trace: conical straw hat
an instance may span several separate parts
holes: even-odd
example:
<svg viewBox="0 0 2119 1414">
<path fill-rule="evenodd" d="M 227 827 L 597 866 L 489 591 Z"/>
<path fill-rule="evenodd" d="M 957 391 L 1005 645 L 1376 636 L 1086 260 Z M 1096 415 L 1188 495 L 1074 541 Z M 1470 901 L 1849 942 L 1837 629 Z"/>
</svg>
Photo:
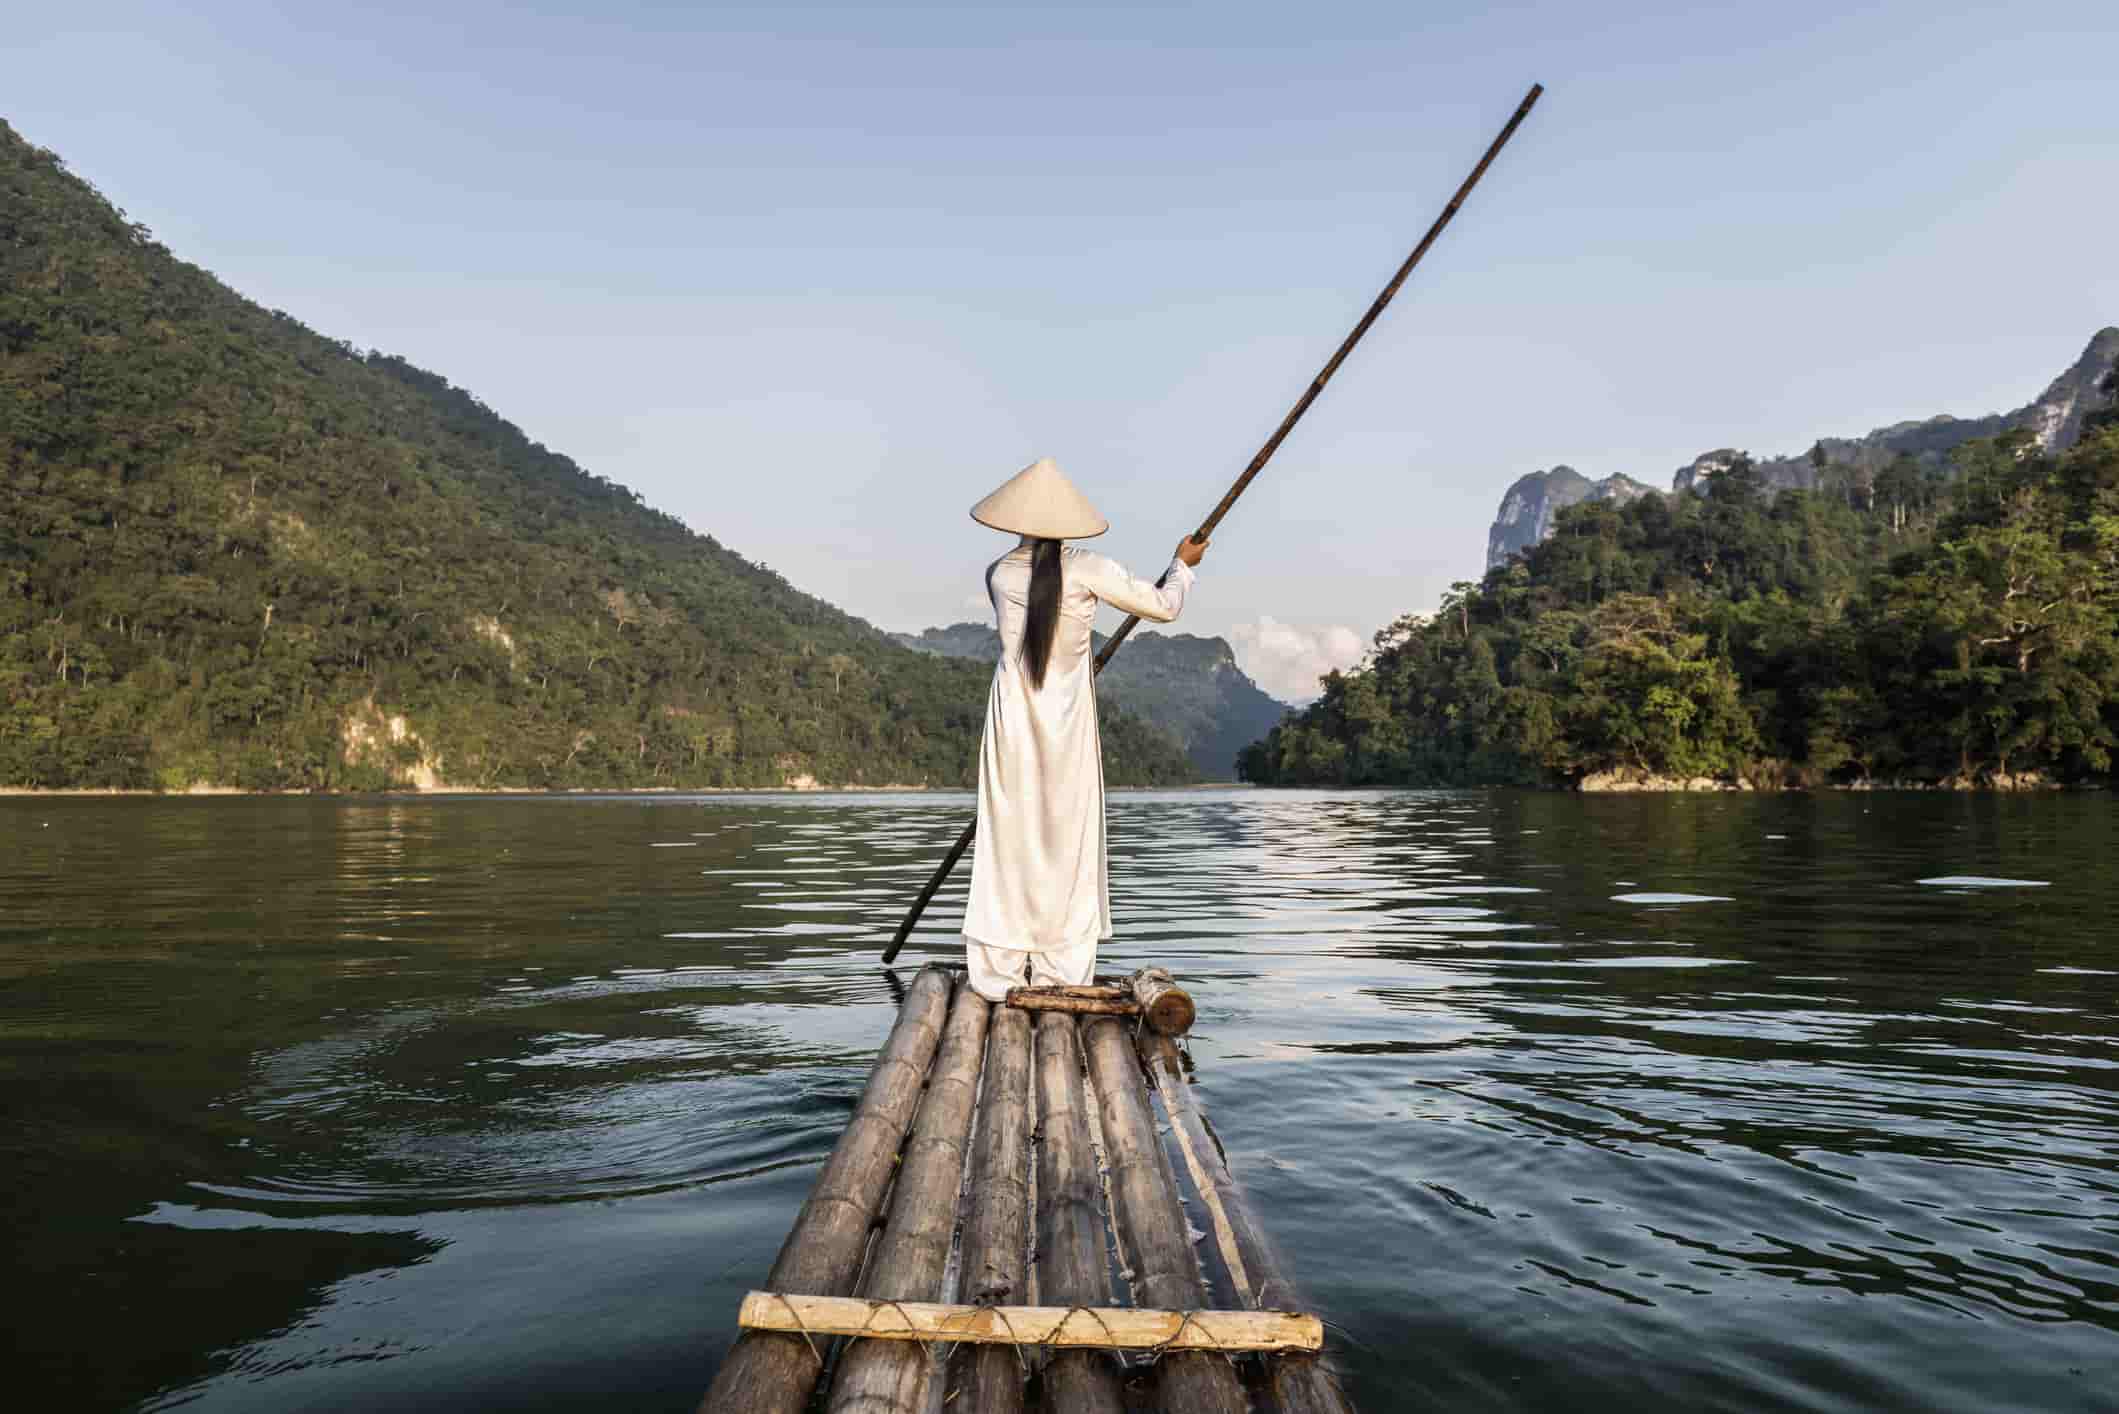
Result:
<svg viewBox="0 0 2119 1414">
<path fill-rule="evenodd" d="M 1018 473 L 970 509 L 973 519 L 991 528 L 1039 538 L 1076 539 L 1101 535 L 1110 526 L 1050 458 L 1042 458 Z"/>
</svg>

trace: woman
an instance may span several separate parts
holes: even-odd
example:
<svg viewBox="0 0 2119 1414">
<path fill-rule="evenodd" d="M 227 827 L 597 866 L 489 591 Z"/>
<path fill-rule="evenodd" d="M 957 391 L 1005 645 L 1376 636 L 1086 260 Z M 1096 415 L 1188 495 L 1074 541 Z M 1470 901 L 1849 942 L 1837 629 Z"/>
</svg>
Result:
<svg viewBox="0 0 2119 1414">
<path fill-rule="evenodd" d="M 971 985 L 984 997 L 999 1002 L 1013 985 L 1088 984 L 1094 973 L 1097 943 L 1112 935 L 1104 841 L 1103 781 L 1092 659 L 1092 626 L 1100 603 L 1160 624 L 1176 620 L 1207 542 L 1189 538 L 1180 544 L 1160 587 L 1138 579 L 1106 556 L 1060 543 L 1102 534 L 1109 526 L 1051 460 L 1042 458 L 972 508 L 975 521 L 1022 537 L 1018 545 L 987 568 L 986 583 L 1002 641 L 991 687 L 981 752 L 976 847 L 964 927 Z"/>
</svg>

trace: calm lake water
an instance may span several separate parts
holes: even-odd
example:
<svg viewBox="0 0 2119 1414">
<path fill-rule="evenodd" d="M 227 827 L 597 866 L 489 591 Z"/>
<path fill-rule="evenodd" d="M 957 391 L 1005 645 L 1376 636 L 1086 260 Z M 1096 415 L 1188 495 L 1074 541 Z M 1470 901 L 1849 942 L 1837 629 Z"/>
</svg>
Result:
<svg viewBox="0 0 2119 1414">
<path fill-rule="evenodd" d="M 2119 1410 L 2119 803 L 2107 796 L 1580 797 L 1505 793 L 1305 794 L 1226 791 L 1112 796 L 1116 940 L 1105 969 L 1166 962 L 1201 1003 L 1193 1050 L 1208 1112 L 1315 1307 L 1340 1329 L 1363 1410 Z M 726 1348 L 739 1295 L 762 1278 L 894 1014 L 877 949 L 970 806 L 962 795 L 643 799 L 0 800 L 0 1046 L 16 1408 L 245 1410 L 690 1409 Z M 951 954 L 965 870 L 899 964 Z M 1920 883 L 1950 875 L 2040 884 Z"/>
</svg>

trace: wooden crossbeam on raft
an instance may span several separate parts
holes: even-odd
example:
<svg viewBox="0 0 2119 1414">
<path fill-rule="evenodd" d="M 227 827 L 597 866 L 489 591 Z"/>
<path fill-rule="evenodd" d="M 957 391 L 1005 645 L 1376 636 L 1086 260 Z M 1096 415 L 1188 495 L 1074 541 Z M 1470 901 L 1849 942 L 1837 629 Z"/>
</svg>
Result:
<svg viewBox="0 0 2119 1414">
<path fill-rule="evenodd" d="M 1013 988 L 1006 994 L 1006 1004 L 1020 1009 L 1087 1015 L 1139 1016 L 1162 1035 L 1182 1035 L 1189 1031 L 1197 1015 L 1191 996 L 1176 985 L 1166 969 L 1153 967 L 1139 970 L 1124 985 L 1067 985 Z"/>
<path fill-rule="evenodd" d="M 1007 1006 L 1029 1011 L 1082 1015 L 1136 1016 L 1140 1014 L 1139 1004 L 1130 995 L 1114 989 L 1086 988 L 1067 989 L 1034 987 L 1017 987 L 1009 990 L 1004 1001 Z"/>
<path fill-rule="evenodd" d="M 1127 1307 L 989 1306 L 824 1297 L 756 1291 L 745 1294 L 738 1323 L 749 1330 L 863 1337 L 877 1341 L 958 1343 L 1180 1352 L 1317 1350 L 1322 1346 L 1322 1323 L 1316 1316 L 1292 1312 L 1191 1310 L 1177 1311 Z"/>
</svg>

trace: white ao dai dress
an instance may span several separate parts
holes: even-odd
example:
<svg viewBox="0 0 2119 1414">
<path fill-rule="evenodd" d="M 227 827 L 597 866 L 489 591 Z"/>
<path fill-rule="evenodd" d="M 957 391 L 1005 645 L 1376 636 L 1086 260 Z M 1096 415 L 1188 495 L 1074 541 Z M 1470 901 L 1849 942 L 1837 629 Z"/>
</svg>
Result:
<svg viewBox="0 0 2119 1414">
<path fill-rule="evenodd" d="M 1196 574 L 1174 558 L 1162 587 L 1136 577 L 1107 556 L 1070 545 L 1062 546 L 1062 590 L 1055 635 L 1042 686 L 1034 689 L 1020 662 L 1034 543 L 1027 539 L 988 568 L 987 582 L 1001 640 L 1001 655 L 992 679 L 981 750 L 976 842 L 964 928 L 971 983 L 987 999 L 999 1002 L 1010 985 L 1086 984 L 1094 977 L 1097 943 L 1112 934 L 1105 849 L 1104 787 L 1094 684 L 1092 627 L 1100 604 L 1161 624 L 1176 620 Z"/>
</svg>

